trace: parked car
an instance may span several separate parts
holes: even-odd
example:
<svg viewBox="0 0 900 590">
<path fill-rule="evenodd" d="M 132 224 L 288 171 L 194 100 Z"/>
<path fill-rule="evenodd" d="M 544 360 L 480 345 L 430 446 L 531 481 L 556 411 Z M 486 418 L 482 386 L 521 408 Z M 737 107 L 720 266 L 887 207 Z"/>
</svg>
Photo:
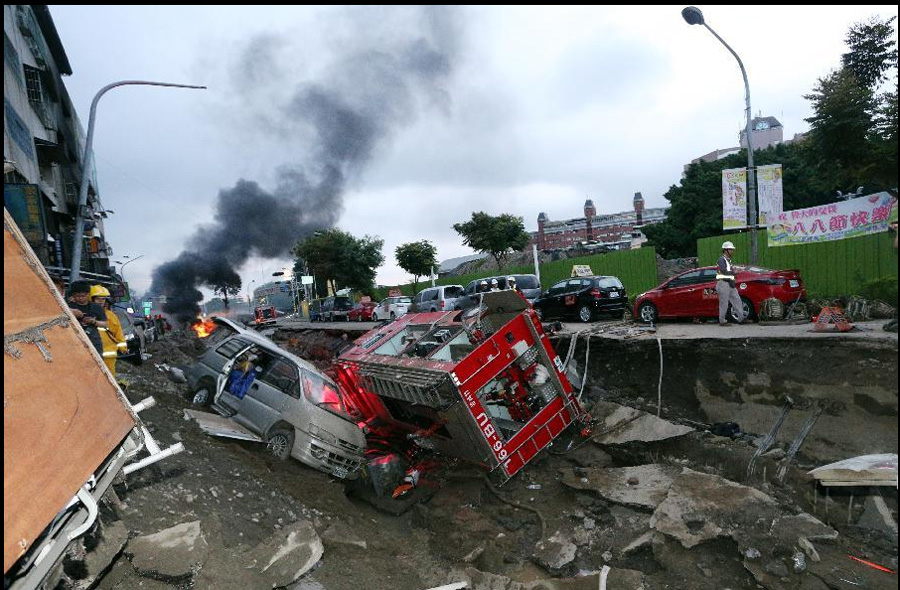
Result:
<svg viewBox="0 0 900 590">
<path fill-rule="evenodd" d="M 395 297 L 389 297 L 382 300 L 372 312 L 372 321 L 377 321 L 387 319 L 393 320 L 406 314 L 412 304 L 412 298 L 404 296 L 399 296 Z"/>
<path fill-rule="evenodd" d="M 353 302 L 351 297 L 342 295 L 326 297 L 322 302 L 321 313 L 321 321 L 346 321 L 348 312 L 353 306 Z"/>
<path fill-rule="evenodd" d="M 191 404 L 211 407 L 257 436 L 267 444 L 268 451 L 278 459 L 294 458 L 314 468 L 341 478 L 354 479 L 363 461 L 366 444 L 364 434 L 345 404 L 341 390 L 332 380 L 306 361 L 282 349 L 266 337 L 239 327 L 237 332 L 211 348 L 185 371 Z"/>
<path fill-rule="evenodd" d="M 359 302 L 347 313 L 347 321 L 372 321 L 372 313 L 378 304 L 376 302 L 368 301 L 366 302 Z"/>
<path fill-rule="evenodd" d="M 559 318 L 571 318 L 585 322 L 594 321 L 602 312 L 621 316 L 628 307 L 626 290 L 620 280 L 614 276 L 589 276 L 571 278 L 559 281 L 534 301 L 533 306 L 535 310 L 542 319 Z"/>
<path fill-rule="evenodd" d="M 138 366 L 143 363 L 147 342 L 143 325 L 143 322 L 139 325 L 129 309 L 120 305 L 113 305 L 112 309 L 118 318 L 120 322 L 126 340 L 127 348 L 118 352 L 117 358 L 121 360 L 126 360 Z"/>
<path fill-rule="evenodd" d="M 322 305 L 322 299 L 315 299 L 310 301 L 308 306 L 309 320 L 311 322 L 322 321 L 322 313 L 321 309 Z"/>
<path fill-rule="evenodd" d="M 492 280 L 497 279 L 499 290 L 505 290 L 507 287 L 507 278 L 510 276 L 514 277 L 516 281 L 516 288 L 529 303 L 533 303 L 541 294 L 541 285 L 536 275 L 532 274 L 512 274 L 514 275 L 501 275 L 490 277 L 485 277 L 471 281 L 466 287 L 463 296 L 458 299 L 456 305 L 461 309 L 469 309 L 478 305 L 478 288 L 482 280 L 485 281 L 490 285 Z"/>
<path fill-rule="evenodd" d="M 464 295 L 464 288 L 460 285 L 446 285 L 426 288 L 419 292 L 415 297 L 410 311 L 419 312 L 426 312 L 447 311 L 456 309 L 460 309 L 457 305 L 457 300 Z"/>
<path fill-rule="evenodd" d="M 718 317 L 718 296 L 716 290 L 716 266 L 710 266 L 683 272 L 651 290 L 641 294 L 635 300 L 633 306 L 635 318 L 645 322 L 656 321 L 660 319 L 684 317 Z M 735 266 L 735 283 L 744 306 L 745 317 L 752 319 L 756 318 L 763 300 L 774 297 L 787 305 L 806 299 L 806 292 L 798 270 L 772 270 L 756 267 Z M 733 314 L 730 319 L 736 319 Z"/>
</svg>

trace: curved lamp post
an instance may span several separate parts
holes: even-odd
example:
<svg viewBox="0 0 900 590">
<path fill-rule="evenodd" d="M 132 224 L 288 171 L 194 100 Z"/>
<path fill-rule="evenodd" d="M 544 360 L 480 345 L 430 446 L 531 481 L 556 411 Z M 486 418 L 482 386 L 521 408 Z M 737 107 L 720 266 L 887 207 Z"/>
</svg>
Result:
<svg viewBox="0 0 900 590">
<path fill-rule="evenodd" d="M 132 258 L 128 256 L 123 256 L 123 258 L 130 258 L 123 263 L 117 260 L 116 263 L 121 265 L 119 271 L 122 281 L 126 286 L 128 293 L 129 301 L 131 300 L 130 289 L 125 279 L 124 272 L 124 267 L 133 262 L 145 256 L 145 254 L 142 254 L 136 257 Z"/>
<path fill-rule="evenodd" d="M 103 87 L 94 97 L 91 104 L 83 158 L 83 167 L 79 193 L 79 198 L 76 210 L 75 233 L 70 274 L 70 283 L 80 279 L 80 268 L 83 246 L 84 222 L 84 215 L 86 207 L 88 189 L 91 173 L 92 145 L 97 106 L 100 99 L 107 91 L 120 86 L 129 85 L 144 85 L 196 89 L 206 89 L 206 86 L 197 86 L 145 81 L 119 81 Z"/>
<path fill-rule="evenodd" d="M 746 131 L 748 158 L 747 183 L 748 190 L 750 241 L 750 264 L 756 264 L 758 251 L 757 244 L 757 229 L 758 221 L 757 216 L 755 171 L 753 157 L 753 151 L 751 133 L 751 110 L 749 84 L 745 68 L 739 56 L 705 21 L 702 11 L 698 8 L 691 6 L 682 9 L 682 16 L 689 25 L 703 25 L 723 44 L 736 59 L 742 74 L 745 87 L 746 117 Z"/>
</svg>

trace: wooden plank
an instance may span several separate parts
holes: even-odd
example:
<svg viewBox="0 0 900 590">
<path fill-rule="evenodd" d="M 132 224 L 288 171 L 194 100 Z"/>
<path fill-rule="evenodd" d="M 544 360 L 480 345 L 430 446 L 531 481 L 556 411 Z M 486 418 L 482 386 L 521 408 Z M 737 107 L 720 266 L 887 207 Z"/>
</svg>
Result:
<svg viewBox="0 0 900 590">
<path fill-rule="evenodd" d="M 109 455 L 120 445 L 134 425 L 132 416 L 119 399 L 120 393 L 102 361 L 55 290 L 36 257 L 6 213 L 4 239 L 4 335 L 18 351 L 18 356 L 7 354 L 4 363 L 4 572 L 22 555 Z M 68 326 L 53 324 L 42 331 L 46 341 L 43 345 L 51 357 L 47 360 L 36 344 L 15 340 L 23 331 L 59 317 L 69 317 Z"/>
</svg>

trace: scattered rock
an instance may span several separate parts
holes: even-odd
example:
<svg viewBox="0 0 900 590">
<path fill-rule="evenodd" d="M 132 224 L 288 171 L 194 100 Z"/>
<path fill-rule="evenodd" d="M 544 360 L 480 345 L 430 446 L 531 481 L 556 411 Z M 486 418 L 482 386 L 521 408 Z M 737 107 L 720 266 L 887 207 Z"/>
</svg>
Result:
<svg viewBox="0 0 900 590">
<path fill-rule="evenodd" d="M 772 560 L 765 564 L 765 571 L 779 578 L 786 578 L 790 576 L 790 571 L 783 561 L 779 560 Z"/>
<path fill-rule="evenodd" d="M 256 565 L 260 582 L 265 583 L 266 587 L 278 587 L 288 585 L 296 580 L 318 563 L 325 551 L 321 540 L 310 522 L 300 521 L 282 530 L 277 538 L 254 549 L 248 555 L 250 562 Z"/>
<path fill-rule="evenodd" d="M 548 539 L 540 541 L 537 545 L 533 556 L 536 562 L 550 571 L 558 570 L 570 563 L 574 560 L 577 548 L 575 544 L 564 538 L 559 531 Z"/>
<path fill-rule="evenodd" d="M 655 464 L 633 467 L 602 469 L 585 469 L 586 477 L 579 477 L 572 473 L 564 475 L 561 483 L 575 489 L 594 491 L 605 499 L 621 504 L 643 508 L 655 509 L 666 498 L 674 478 L 681 473 L 681 469 L 677 467 Z"/>
<path fill-rule="evenodd" d="M 96 547 L 91 551 L 87 552 L 84 563 L 87 576 L 79 581 L 82 586 L 87 588 L 105 572 L 112 564 L 125 546 L 128 540 L 128 528 L 120 521 L 115 521 L 110 524 L 104 524 L 101 537 Z"/>
<path fill-rule="evenodd" d="M 593 407 L 590 413 L 594 416 L 605 416 L 604 420 L 596 427 L 598 433 L 592 438 L 597 443 L 605 445 L 613 445 L 636 441 L 647 442 L 657 441 L 684 435 L 695 430 L 691 427 L 675 424 L 643 411 L 610 402 L 598 401 Z"/>
<path fill-rule="evenodd" d="M 754 533 L 765 534 L 770 526 L 766 524 L 765 531 L 758 531 L 760 523 L 769 523 L 783 511 L 778 503 L 769 496 L 753 488 L 741 485 L 718 476 L 705 474 L 685 468 L 674 480 L 665 499 L 656 510 L 651 519 L 651 527 L 680 541 L 684 547 L 689 548 L 713 538 L 739 532 L 738 538 L 754 538 Z"/>
<path fill-rule="evenodd" d="M 322 541 L 328 545 L 351 545 L 359 547 L 363 549 L 367 549 L 367 543 L 358 537 L 352 528 L 343 521 L 335 521 L 322 535 Z"/>
<path fill-rule="evenodd" d="M 822 561 L 818 553 L 812 543 L 806 538 L 802 536 L 798 538 L 798 545 L 804 552 L 808 558 L 815 562 Z"/>
<path fill-rule="evenodd" d="M 179 578 L 189 575 L 195 567 L 203 565 L 207 558 L 209 548 L 200 526 L 200 520 L 177 525 L 150 535 L 139 536 L 129 543 L 128 551 L 132 556 L 131 563 L 139 572 L 171 578 Z"/>
</svg>

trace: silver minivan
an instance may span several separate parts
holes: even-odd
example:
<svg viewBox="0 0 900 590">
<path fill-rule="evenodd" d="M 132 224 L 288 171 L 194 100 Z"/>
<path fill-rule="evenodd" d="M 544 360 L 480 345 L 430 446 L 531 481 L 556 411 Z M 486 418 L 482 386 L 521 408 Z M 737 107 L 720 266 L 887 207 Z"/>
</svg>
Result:
<svg viewBox="0 0 900 590">
<path fill-rule="evenodd" d="M 419 292 L 413 300 L 413 306 L 410 311 L 419 312 L 429 312 L 450 311 L 461 308 L 457 305 L 457 300 L 464 295 L 464 289 L 462 285 L 445 285 L 426 288 Z"/>
<path fill-rule="evenodd" d="M 279 459 L 294 458 L 314 468 L 340 478 L 355 479 L 363 462 L 366 445 L 364 433 L 344 402 L 343 395 L 338 385 L 306 361 L 282 349 L 269 339 L 254 332 L 240 329 L 210 349 L 185 371 L 192 404 L 196 406 L 209 406 L 266 442 L 269 452 Z"/>
</svg>

